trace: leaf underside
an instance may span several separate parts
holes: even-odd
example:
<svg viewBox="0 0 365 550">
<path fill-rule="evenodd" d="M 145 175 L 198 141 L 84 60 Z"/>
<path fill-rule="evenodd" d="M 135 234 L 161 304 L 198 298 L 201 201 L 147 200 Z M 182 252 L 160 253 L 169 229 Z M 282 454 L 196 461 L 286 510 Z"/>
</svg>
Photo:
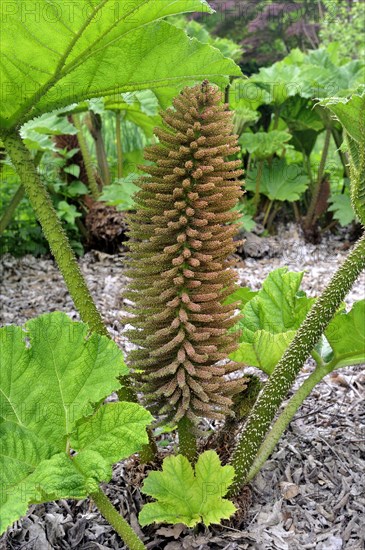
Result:
<svg viewBox="0 0 365 550">
<path fill-rule="evenodd" d="M 2 25 L 6 30 L 1 37 L 1 79 L 4 92 L 1 108 L 1 128 L 11 128 L 45 112 L 94 97 L 118 95 L 123 92 L 155 88 L 163 90 L 171 98 L 180 86 L 208 78 L 220 86 L 226 84 L 228 75 L 242 75 L 239 68 L 232 60 L 225 58 L 217 49 L 189 38 L 183 31 L 160 19 L 167 16 L 194 11 L 211 11 L 204 0 L 135 0 L 131 2 L 116 2 L 112 0 L 90 0 L 86 2 L 56 2 L 52 0 L 18 0 L 12 10 L 2 10 Z"/>
<path fill-rule="evenodd" d="M 0 402 L 0 533 L 27 512 L 29 504 L 64 498 L 84 498 L 102 482 L 110 480 L 113 463 L 139 450 L 147 441 L 146 426 L 151 420 L 151 415 L 136 403 L 108 403 L 95 410 L 95 404 L 101 404 L 105 397 L 121 386 L 117 378 L 128 373 L 120 351 L 114 342 L 103 336 L 90 333 L 86 324 L 72 322 L 65 314 L 57 312 L 41 316 L 26 323 L 25 327 L 7 326 L 0 329 L 1 359 Z M 70 448 L 77 452 L 70 455 Z"/>
</svg>

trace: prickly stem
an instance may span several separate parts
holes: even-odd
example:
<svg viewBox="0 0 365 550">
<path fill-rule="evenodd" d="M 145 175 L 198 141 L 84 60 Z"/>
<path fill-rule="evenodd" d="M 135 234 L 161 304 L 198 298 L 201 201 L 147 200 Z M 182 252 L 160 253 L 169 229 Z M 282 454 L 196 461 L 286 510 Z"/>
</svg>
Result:
<svg viewBox="0 0 365 550">
<path fill-rule="evenodd" d="M 180 453 L 187 457 L 191 463 L 195 463 L 197 456 L 197 448 L 196 437 L 194 431 L 194 424 L 187 417 L 183 417 L 178 423 L 179 447 Z"/>
<path fill-rule="evenodd" d="M 115 508 L 109 499 L 101 489 L 99 489 L 90 495 L 102 515 L 112 526 L 130 550 L 146 550 L 146 547 L 131 527 Z"/>
<path fill-rule="evenodd" d="M 329 323 L 359 275 L 365 267 L 365 235 L 363 235 L 345 261 L 332 278 L 326 289 L 314 304 L 296 334 L 294 339 L 275 368 L 270 378 L 261 392 L 239 436 L 237 444 L 231 459 L 231 463 L 235 469 L 235 479 L 230 491 L 231 496 L 238 493 L 242 485 L 246 483 L 248 474 L 273 419 L 278 409 L 285 398 L 297 375 Z"/>
<path fill-rule="evenodd" d="M 34 163 L 18 132 L 13 132 L 2 136 L 4 144 L 29 198 L 30 202 L 41 225 L 43 231 L 77 309 L 83 321 L 89 324 L 91 330 L 104 335 L 109 334 L 93 301 L 61 223 L 53 206 L 49 195 L 38 174 Z"/>
<path fill-rule="evenodd" d="M 80 117 L 78 114 L 74 114 L 72 117 L 73 122 L 77 131 L 77 137 L 85 167 L 87 175 L 88 185 L 94 200 L 97 200 L 99 196 L 99 189 L 94 173 L 94 169 L 92 163 L 90 152 L 83 132 Z"/>
</svg>

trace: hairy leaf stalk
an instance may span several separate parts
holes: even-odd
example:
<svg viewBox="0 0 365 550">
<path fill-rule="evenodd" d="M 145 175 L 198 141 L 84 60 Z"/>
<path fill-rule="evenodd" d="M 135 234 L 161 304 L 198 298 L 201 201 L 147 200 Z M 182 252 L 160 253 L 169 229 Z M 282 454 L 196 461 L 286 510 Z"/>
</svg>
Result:
<svg viewBox="0 0 365 550">
<path fill-rule="evenodd" d="M 179 447 L 180 453 L 187 457 L 191 463 L 195 463 L 197 456 L 197 450 L 196 439 L 194 431 L 194 426 L 191 420 L 190 420 L 185 416 L 178 422 Z"/>
<path fill-rule="evenodd" d="M 25 193 L 24 186 L 20 185 L 15 193 L 12 198 L 3 215 L 0 220 L 0 235 L 3 233 L 9 224 L 18 206 L 24 197 Z"/>
<path fill-rule="evenodd" d="M 365 227 L 365 137 L 360 143 L 356 143 L 347 135 L 347 141 L 349 148 L 351 182 L 351 200 L 353 208 L 361 224 Z M 365 136 L 365 129 L 363 135 Z"/>
<path fill-rule="evenodd" d="M 316 385 L 331 371 L 328 367 L 324 366 L 318 366 L 304 382 L 291 398 L 285 406 L 284 410 L 280 414 L 276 420 L 261 446 L 257 455 L 250 469 L 246 478 L 246 483 L 252 480 L 258 473 L 275 448 L 282 435 L 297 411 Z"/>
<path fill-rule="evenodd" d="M 230 491 L 231 495 L 237 494 L 243 484 L 247 482 L 249 472 L 277 410 L 285 398 L 297 375 L 329 323 L 359 275 L 365 267 L 365 234 L 363 236 L 333 277 L 325 290 L 312 307 L 298 331 L 294 339 L 275 368 L 270 378 L 263 388 L 239 437 L 237 445 L 231 458 L 231 462 L 235 469 L 235 479 Z"/>
<path fill-rule="evenodd" d="M 108 335 L 106 328 L 93 301 L 61 223 L 55 211 L 48 193 L 40 178 L 30 154 L 19 135 L 14 131 L 13 133 L 2 136 L 4 144 L 24 187 L 57 263 L 76 307 L 80 313 L 81 318 L 84 322 L 89 324 L 91 330 L 104 335 Z"/>
<path fill-rule="evenodd" d="M 109 168 L 106 151 L 102 130 L 102 120 L 100 115 L 93 112 L 94 111 L 89 111 L 89 116 L 86 117 L 85 122 L 88 127 L 95 144 L 95 149 L 97 160 L 99 172 L 103 183 L 103 185 L 109 185 L 111 181 L 110 171 Z"/>
<path fill-rule="evenodd" d="M 0 235 L 3 233 L 9 224 L 17 208 L 23 199 L 25 195 L 25 189 L 21 183 L 13 196 L 3 215 L 0 220 Z M 37 168 L 39 164 L 43 155 L 43 151 L 37 151 L 37 152 L 34 158 L 34 163 Z"/>
<path fill-rule="evenodd" d="M 146 548 L 141 540 L 126 521 L 119 513 L 112 504 L 109 499 L 100 488 L 98 491 L 90 495 L 102 515 L 106 519 L 119 535 L 123 541 L 127 545 L 130 550 L 145 550 Z"/>
<path fill-rule="evenodd" d="M 315 212 L 318 199 L 320 192 L 325 167 L 328 155 L 330 143 L 331 135 L 332 135 L 330 127 L 327 127 L 325 135 L 325 139 L 322 154 L 317 176 L 317 179 L 313 190 L 310 204 L 308 210 L 305 221 L 305 226 L 308 230 L 315 222 Z"/>
<path fill-rule="evenodd" d="M 116 112 L 116 140 L 117 162 L 117 177 L 122 179 L 123 175 L 123 153 L 121 133 L 122 129 L 121 120 L 121 111 L 119 110 L 117 111 Z"/>
<path fill-rule="evenodd" d="M 160 144 L 146 148 L 145 158 L 155 164 L 142 167 L 149 176 L 142 177 L 139 183 L 140 190 L 136 195 L 137 212 L 129 217 L 131 244 L 130 263 L 127 275 L 132 279 L 126 296 L 134 303 L 130 311 L 135 317 L 130 321 L 134 328 L 127 333 L 131 340 L 140 347 L 130 353 L 129 362 L 134 369 L 134 376 L 152 411 L 180 424 L 181 447 L 189 455 L 188 429 L 197 423 L 199 417 L 221 418 L 231 412 L 232 396 L 245 387 L 245 379 L 237 378 L 229 380 L 226 375 L 241 368 L 236 363 L 223 361 L 237 346 L 238 333 L 229 331 L 237 321 L 235 313 L 236 304 L 224 305 L 224 300 L 236 287 L 236 277 L 231 267 L 235 263 L 227 258 L 237 249 L 233 239 L 238 229 L 234 222 L 238 216 L 232 209 L 242 193 L 238 178 L 242 173 L 239 160 L 230 161 L 226 158 L 239 150 L 228 107 L 221 104 L 221 95 L 218 89 L 205 82 L 192 88 L 186 88 L 174 101 L 175 110 L 169 109 L 162 113 L 165 129 L 154 129 Z"/>
<path fill-rule="evenodd" d="M 86 170 L 87 176 L 88 185 L 94 200 L 97 200 L 99 196 L 99 188 L 94 173 L 94 169 L 92 163 L 90 152 L 85 138 L 83 133 L 82 126 L 80 118 L 78 114 L 74 114 L 72 118 L 74 125 L 77 130 L 77 137 L 80 149 Z"/>
</svg>

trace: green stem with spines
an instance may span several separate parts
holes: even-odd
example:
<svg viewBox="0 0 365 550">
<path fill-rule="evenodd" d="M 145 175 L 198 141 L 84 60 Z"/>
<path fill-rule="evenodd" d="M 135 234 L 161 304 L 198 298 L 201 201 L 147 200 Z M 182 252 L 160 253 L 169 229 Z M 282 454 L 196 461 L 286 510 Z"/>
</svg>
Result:
<svg viewBox="0 0 365 550">
<path fill-rule="evenodd" d="M 197 448 L 196 437 L 194 431 L 194 425 L 187 417 L 183 417 L 178 423 L 179 446 L 179 450 L 181 454 L 185 456 L 190 462 L 194 464 L 196 460 L 197 456 Z"/>
<path fill-rule="evenodd" d="M 351 200 L 353 208 L 359 220 L 364 227 L 365 225 L 365 139 L 358 143 L 353 140 L 349 135 L 346 135 L 346 141 L 348 146 L 350 162 L 351 186 Z M 364 131 L 364 137 L 365 135 L 365 129 Z"/>
<path fill-rule="evenodd" d="M 83 159 L 86 171 L 88 181 L 88 185 L 90 189 L 92 196 L 94 200 L 98 200 L 99 194 L 99 188 L 95 176 L 90 153 L 85 137 L 83 133 L 80 117 L 78 114 L 73 114 L 72 119 L 74 125 L 77 130 L 77 137 L 80 149 L 81 154 Z"/>
<path fill-rule="evenodd" d="M 255 213 L 256 215 L 257 211 L 260 199 L 260 191 L 261 181 L 263 173 L 264 164 L 264 160 L 260 160 L 258 163 L 256 179 L 255 186 L 255 193 L 253 202 L 254 204 L 255 209 Z"/>
<path fill-rule="evenodd" d="M 13 196 L 9 204 L 0 220 L 0 235 L 3 233 L 10 222 L 18 206 L 24 197 L 25 195 L 25 189 L 21 183 Z M 38 150 L 34 158 L 34 163 L 37 168 L 45 151 Z"/>
<path fill-rule="evenodd" d="M 148 464 L 153 462 L 156 460 L 158 452 L 157 445 L 155 441 L 153 433 L 151 428 L 147 428 L 147 432 L 149 441 L 149 443 L 143 446 L 139 453 L 140 463 L 143 464 Z"/>
<path fill-rule="evenodd" d="M 316 219 L 315 213 L 319 195 L 320 193 L 324 171 L 329 151 L 330 142 L 332 134 L 330 126 L 328 127 L 325 134 L 325 138 L 320 164 L 318 170 L 317 179 L 313 191 L 310 204 L 307 213 L 305 223 L 305 227 L 308 229 L 315 223 Z"/>
<path fill-rule="evenodd" d="M 107 330 L 91 296 L 77 262 L 65 232 L 54 208 L 46 188 L 41 180 L 29 151 L 25 146 L 19 134 L 14 131 L 2 136 L 4 144 L 29 198 L 30 202 L 41 225 L 46 238 L 73 300 L 82 320 L 87 323 L 92 331 L 108 336 Z"/>
<path fill-rule="evenodd" d="M 123 177 L 123 153 L 121 135 L 121 111 L 119 110 L 117 111 L 116 112 L 116 140 L 117 162 L 117 176 L 119 179 Z"/>
<path fill-rule="evenodd" d="M 271 209 L 272 207 L 274 202 L 273 200 L 269 200 L 269 202 L 266 208 L 266 209 L 263 222 L 262 224 L 265 228 L 268 219 L 269 213 L 270 215 Z"/>
<path fill-rule="evenodd" d="M 18 206 L 24 197 L 25 193 L 24 186 L 20 185 L 15 193 L 12 198 L 10 202 L 0 220 L 0 235 L 3 233 L 10 222 Z"/>
<path fill-rule="evenodd" d="M 131 550 L 146 550 L 146 547 L 128 523 L 115 508 L 112 504 L 109 499 L 101 489 L 98 490 L 90 495 L 90 496 L 96 505 L 102 515 L 109 523 L 119 535 L 123 541 L 128 547 Z"/>
<path fill-rule="evenodd" d="M 247 477 L 254 462 L 275 414 L 285 398 L 297 375 L 339 307 L 361 272 L 365 267 L 365 235 L 363 235 L 342 265 L 337 271 L 320 297 L 316 300 L 301 326 L 262 390 L 239 436 L 238 442 L 231 458 L 231 463 L 235 469 L 235 477 L 230 492 L 231 496 L 237 494 L 242 486 L 247 482 Z"/>
<path fill-rule="evenodd" d="M 105 147 L 102 130 L 102 121 L 100 115 L 95 114 L 93 111 L 90 111 L 88 116 L 85 121 L 89 129 L 91 135 L 94 141 L 95 147 L 95 151 L 98 165 L 99 173 L 102 179 L 103 185 L 108 185 L 111 183 L 110 174 Z"/>
<path fill-rule="evenodd" d="M 284 409 L 273 425 L 269 433 L 262 444 L 252 465 L 246 477 L 245 483 L 250 482 L 258 473 L 273 451 L 283 433 L 299 408 L 314 388 L 330 371 L 326 366 L 318 366 L 304 382 L 287 403 Z"/>
</svg>

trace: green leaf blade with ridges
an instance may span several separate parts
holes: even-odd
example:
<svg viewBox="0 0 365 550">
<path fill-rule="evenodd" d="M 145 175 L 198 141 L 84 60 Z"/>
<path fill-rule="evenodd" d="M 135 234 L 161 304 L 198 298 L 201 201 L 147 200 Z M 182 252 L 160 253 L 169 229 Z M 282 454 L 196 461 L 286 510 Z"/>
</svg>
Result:
<svg viewBox="0 0 365 550">
<path fill-rule="evenodd" d="M 90 3 L 52 3 L 45 0 L 20 0 L 10 12 L 3 12 L 2 24 L 5 29 L 2 39 L 2 80 L 5 91 L 1 111 L 1 125 L 4 129 L 11 128 L 45 112 L 87 99 L 124 92 L 155 88 L 172 88 L 208 78 L 218 84 L 228 83 L 228 75 L 242 75 L 239 67 L 213 47 L 189 39 L 183 31 L 161 20 L 163 17 L 191 11 L 210 11 L 208 4 L 202 0 L 136 0 L 132 3 L 109 0 L 94 0 Z"/>
<path fill-rule="evenodd" d="M 195 467 L 195 475 L 192 467 L 187 458 L 182 455 L 166 457 L 161 472 L 151 472 L 144 482 L 143 492 L 155 498 L 158 502 L 149 503 L 144 506 L 139 516 L 139 520 L 142 526 L 152 523 L 183 523 L 189 527 L 193 527 L 201 522 L 208 526 L 212 523 L 219 523 L 223 519 L 229 518 L 236 510 L 235 506 L 229 501 L 223 498 L 226 494 L 234 476 L 234 469 L 230 466 L 222 466 L 218 456 L 214 451 L 205 451 L 199 458 Z"/>
<path fill-rule="evenodd" d="M 72 447 L 79 451 L 80 455 L 87 451 L 94 451 L 99 453 L 111 464 L 129 456 L 140 449 L 143 445 L 148 443 L 148 437 L 145 429 L 147 425 L 151 423 L 153 418 L 149 412 L 145 410 L 137 404 L 128 402 L 109 403 L 100 408 L 91 419 L 83 419 L 76 427 L 70 439 Z"/>
<path fill-rule="evenodd" d="M 276 269 L 270 273 L 264 282 L 261 290 L 241 308 L 243 317 L 240 321 L 241 335 L 239 349 L 230 355 L 231 359 L 261 368 L 265 373 L 270 374 L 291 342 L 297 330 L 313 303 L 313 299 L 307 297 L 300 289 L 301 282 L 303 277 L 303 272 L 289 272 L 286 267 Z"/>
<path fill-rule="evenodd" d="M 365 362 L 365 299 L 355 303 L 350 311 L 347 313 L 343 311 L 339 312 L 333 319 L 326 330 L 325 335 L 333 351 L 333 356 L 330 362 L 331 370 L 350 365 L 361 364 Z"/>
<path fill-rule="evenodd" d="M 260 193 L 266 196 L 272 201 L 287 201 L 292 202 L 300 199 L 303 192 L 307 189 L 309 182 L 308 176 L 304 174 L 301 166 L 294 164 L 288 165 L 284 159 L 274 159 L 269 167 L 266 161 L 263 167 L 262 178 L 260 185 Z M 257 175 L 257 169 L 253 169 L 248 175 L 246 185 L 246 189 L 251 191 L 255 190 Z"/>
<path fill-rule="evenodd" d="M 126 375 L 128 371 L 117 346 L 107 338 L 94 334 L 88 336 L 88 325 L 72 322 L 64 313 L 57 313 L 43 315 L 26 323 L 26 333 L 17 327 L 15 331 L 6 327 L 0 333 L 5 335 L 4 350 L 2 354 L 4 366 L 0 384 L 0 408 L 2 420 L 10 420 L 37 432 L 38 436 L 46 439 L 60 448 L 66 445 L 66 434 L 71 432 L 77 419 L 92 412 L 92 403 L 96 403 L 120 387 L 116 376 Z M 26 348 L 25 343 L 21 344 L 26 336 L 30 341 L 30 347 Z M 12 332 L 11 339 L 6 338 Z"/>
<path fill-rule="evenodd" d="M 64 313 L 56 312 L 42 316 L 26 323 L 26 331 L 21 327 L 8 326 L 0 329 L 1 356 L 0 401 L 0 533 L 26 513 L 28 505 L 63 498 L 83 498 L 99 490 L 99 483 L 109 481 L 112 474 L 112 464 L 134 452 L 139 451 L 148 441 L 146 426 L 151 422 L 152 416 L 137 404 L 117 402 L 99 406 L 107 396 L 121 387 L 117 378 L 129 373 L 119 349 L 108 337 L 90 333 L 87 325 L 71 321 Z"/>
</svg>

